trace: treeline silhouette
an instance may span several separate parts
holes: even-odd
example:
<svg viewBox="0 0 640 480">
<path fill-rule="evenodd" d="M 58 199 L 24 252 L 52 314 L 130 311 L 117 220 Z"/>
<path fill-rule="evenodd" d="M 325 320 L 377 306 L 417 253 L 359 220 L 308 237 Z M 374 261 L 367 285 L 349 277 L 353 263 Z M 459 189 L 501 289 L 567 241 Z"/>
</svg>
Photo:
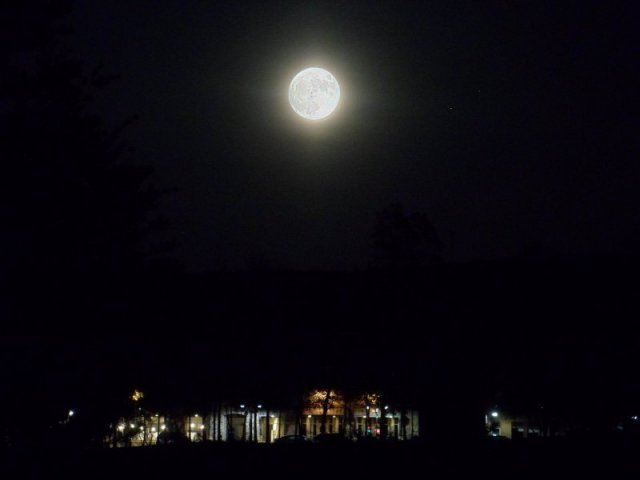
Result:
<svg viewBox="0 0 640 480">
<path fill-rule="evenodd" d="M 55 334 L 3 338 L 3 389 L 8 411 L 24 413 L 11 418 L 3 425 L 34 423 L 32 433 L 75 407 L 91 420 L 87 432 L 106 424 L 135 387 L 144 390 L 149 400 L 163 406 L 202 409 L 219 400 L 286 402 L 302 389 L 327 387 L 380 391 L 418 405 L 422 413 L 424 435 L 449 436 L 481 435 L 485 413 L 496 406 L 509 410 L 534 411 L 542 405 L 547 413 L 596 430 L 609 431 L 618 418 L 635 414 L 640 397 L 635 371 L 638 361 L 637 303 L 627 277 L 639 268 L 636 262 L 589 261 L 513 262 L 460 265 L 443 264 L 421 272 L 302 273 L 172 274 L 148 276 L 129 301 L 115 306 L 110 319 L 90 317 L 79 332 L 60 321 Z"/>
</svg>

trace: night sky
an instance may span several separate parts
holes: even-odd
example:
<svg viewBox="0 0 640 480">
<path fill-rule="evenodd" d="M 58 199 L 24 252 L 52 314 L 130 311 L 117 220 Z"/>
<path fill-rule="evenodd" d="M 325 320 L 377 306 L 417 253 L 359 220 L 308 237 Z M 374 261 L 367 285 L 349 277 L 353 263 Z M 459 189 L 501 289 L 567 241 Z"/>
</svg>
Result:
<svg viewBox="0 0 640 480">
<path fill-rule="evenodd" d="M 57 18 L 42 10 L 45 0 L 34 0 L 0 15 L 0 58 L 4 58 L 0 86 L 0 319 L 10 333 L 0 332 L 0 397 L 26 412 L 50 398 L 51 415 L 67 411 L 72 401 L 107 407 L 133 388 L 149 388 L 149 396 L 176 405 L 226 395 L 280 395 L 321 383 L 363 388 L 387 388 L 415 398 L 446 422 L 481 421 L 485 404 L 504 388 L 527 402 L 554 398 L 559 412 L 580 409 L 588 419 L 595 408 L 640 415 L 637 273 L 640 262 L 640 178 L 638 128 L 637 14 L 628 2 L 450 2 L 221 2 L 188 0 L 76 1 L 67 16 Z M 395 204 L 427 215 L 441 239 L 443 262 L 370 269 L 377 214 Z M 287 100 L 289 82 L 302 68 L 323 67 L 336 76 L 343 93 L 337 111 L 325 120 L 311 123 L 295 115 Z M 92 118 L 83 111 L 84 77 L 59 58 L 47 65 L 54 40 L 40 31 L 37 22 L 71 25 L 62 40 L 87 71 L 97 67 L 117 77 L 103 88 L 90 89 Z M 114 129 L 132 115 L 138 119 L 119 134 L 128 152 L 123 164 L 98 119 Z M 166 192 L 153 209 L 155 195 L 140 187 L 145 171 L 130 165 L 152 167 L 151 183 Z M 139 240 L 151 243 L 175 239 L 175 247 L 159 254 L 137 249 Z M 166 230 L 146 229 L 145 215 L 166 217 Z M 45 67 L 33 67 L 42 50 Z"/>
<path fill-rule="evenodd" d="M 72 48 L 88 65 L 99 65 L 120 77 L 95 98 L 94 108 L 114 125 L 134 113 L 140 118 L 123 136 L 134 149 L 132 161 L 153 167 L 155 184 L 176 190 L 164 197 L 159 210 L 171 220 L 170 234 L 179 242 L 174 254 L 187 270 L 244 269 L 259 261 L 283 269 L 351 270 L 366 267 L 375 214 L 395 201 L 429 216 L 444 244 L 446 261 L 487 260 L 515 256 L 534 249 L 544 255 L 595 255 L 637 252 L 639 213 L 636 70 L 633 54 L 638 44 L 633 10 L 620 2 L 223 2 L 144 0 L 133 2 L 77 2 L 72 13 Z M 338 112 L 321 123 L 308 123 L 295 115 L 286 100 L 290 78 L 307 66 L 323 66 L 336 76 L 343 92 Z"/>
</svg>

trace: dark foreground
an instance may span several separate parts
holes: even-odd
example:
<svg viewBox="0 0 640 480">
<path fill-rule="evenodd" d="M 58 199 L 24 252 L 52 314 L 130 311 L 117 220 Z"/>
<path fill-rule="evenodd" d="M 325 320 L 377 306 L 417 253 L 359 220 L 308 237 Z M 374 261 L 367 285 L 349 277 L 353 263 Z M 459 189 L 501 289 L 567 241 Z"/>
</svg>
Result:
<svg viewBox="0 0 640 480">
<path fill-rule="evenodd" d="M 340 478 L 359 479 L 398 478 L 578 478 L 586 474 L 591 478 L 640 478 L 640 442 L 620 439 L 581 441 L 563 439 L 534 442 L 489 441 L 473 442 L 456 442 L 448 445 L 419 443 L 356 445 L 299 445 L 200 444 L 177 447 L 156 447 L 110 450 L 75 450 L 50 448 L 45 450 L 8 450 L 1 453 L 0 478 L 132 479 L 235 478 L 280 478 L 329 479 Z"/>
</svg>

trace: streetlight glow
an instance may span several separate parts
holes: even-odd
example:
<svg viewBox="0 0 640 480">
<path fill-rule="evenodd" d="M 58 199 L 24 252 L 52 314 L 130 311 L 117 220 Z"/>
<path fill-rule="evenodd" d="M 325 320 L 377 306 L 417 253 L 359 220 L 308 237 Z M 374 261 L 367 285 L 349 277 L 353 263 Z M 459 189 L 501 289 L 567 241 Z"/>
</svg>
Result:
<svg viewBox="0 0 640 480">
<path fill-rule="evenodd" d="M 144 394 L 143 392 L 136 389 L 135 389 L 133 393 L 130 398 L 135 402 L 137 402 L 144 398 Z"/>
</svg>

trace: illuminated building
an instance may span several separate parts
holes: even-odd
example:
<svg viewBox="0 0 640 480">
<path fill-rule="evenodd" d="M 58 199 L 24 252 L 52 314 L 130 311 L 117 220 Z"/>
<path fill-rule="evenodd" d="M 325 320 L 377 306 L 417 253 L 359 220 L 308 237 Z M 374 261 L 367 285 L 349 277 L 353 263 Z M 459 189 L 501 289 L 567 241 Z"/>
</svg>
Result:
<svg viewBox="0 0 640 480">
<path fill-rule="evenodd" d="M 134 418 L 121 418 L 112 425 L 113 433 L 105 440 L 108 445 L 116 447 L 209 441 L 230 441 L 270 443 L 286 435 L 301 435 L 311 440 L 321 434 L 338 435 L 353 441 L 365 438 L 396 440 L 409 440 L 419 436 L 419 415 L 416 409 L 401 408 L 385 403 L 378 394 L 362 394 L 349 398 L 332 390 L 327 400 L 327 391 L 317 390 L 308 393 L 298 409 L 270 407 L 262 404 L 239 403 L 235 404 L 223 403 L 215 404 L 208 413 L 184 415 L 139 414 Z"/>
</svg>

